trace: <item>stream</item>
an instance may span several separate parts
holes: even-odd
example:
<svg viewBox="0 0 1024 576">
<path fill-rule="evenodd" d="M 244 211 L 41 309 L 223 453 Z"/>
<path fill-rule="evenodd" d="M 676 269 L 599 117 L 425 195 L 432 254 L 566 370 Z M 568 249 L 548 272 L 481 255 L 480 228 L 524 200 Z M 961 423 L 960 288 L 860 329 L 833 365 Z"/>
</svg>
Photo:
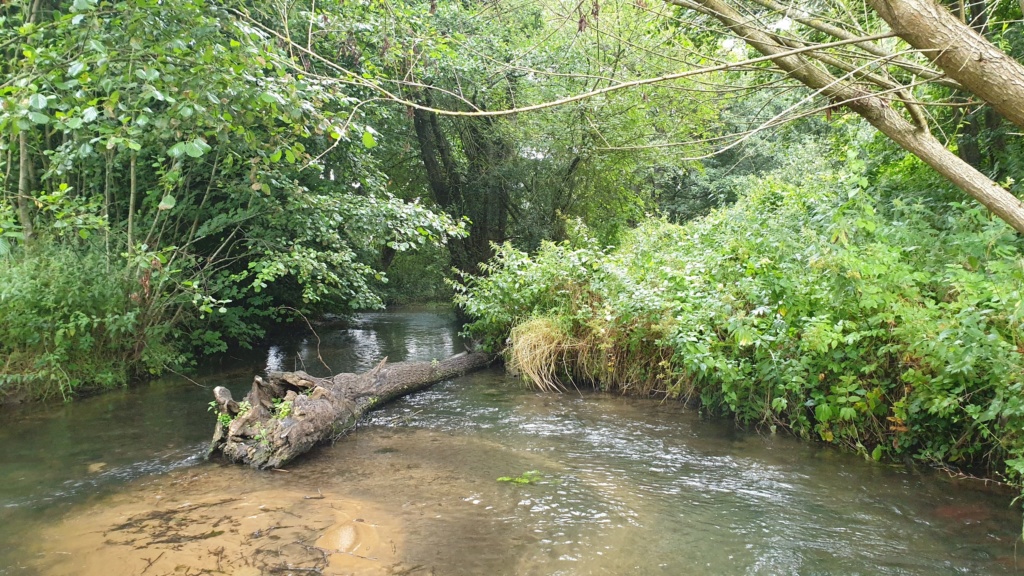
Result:
<svg viewBox="0 0 1024 576">
<path fill-rule="evenodd" d="M 1024 557 L 1017 559 L 1021 530 L 1020 507 L 1011 504 L 1013 494 L 936 472 L 882 464 L 782 435 L 765 436 L 737 430 L 731 422 L 706 419 L 679 404 L 598 394 L 540 394 L 494 369 L 446 382 L 377 411 L 353 433 L 308 454 L 281 471 L 259 471 L 200 459 L 213 430 L 214 416 L 206 410 L 215 385 L 227 385 L 239 399 L 258 372 L 302 368 L 315 375 L 365 371 L 386 355 L 391 361 L 440 359 L 463 349 L 453 315 L 439 310 L 413 308 L 357 315 L 345 328 L 319 329 L 319 337 L 280 336 L 274 346 L 203 367 L 192 383 L 178 376 L 64 405 L 13 407 L 0 412 L 0 575 L 385 574 L 389 575 L 786 574 L 1014 574 L 1024 571 Z"/>
</svg>

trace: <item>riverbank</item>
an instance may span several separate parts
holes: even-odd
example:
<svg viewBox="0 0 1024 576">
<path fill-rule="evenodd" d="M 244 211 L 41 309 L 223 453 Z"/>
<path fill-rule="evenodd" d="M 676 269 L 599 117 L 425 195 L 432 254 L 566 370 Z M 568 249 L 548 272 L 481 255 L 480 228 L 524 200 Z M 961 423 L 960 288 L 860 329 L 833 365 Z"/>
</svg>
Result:
<svg viewBox="0 0 1024 576">
<path fill-rule="evenodd" d="M 676 398 L 698 405 L 702 410 L 764 431 L 787 430 L 800 437 L 834 444 L 876 460 L 918 460 L 1018 483 L 1024 470 L 1024 350 L 1022 242 L 1009 227 L 978 210 L 949 205 L 940 213 L 926 206 L 895 200 L 887 204 L 859 196 L 838 204 L 832 190 L 845 184 L 835 173 L 815 174 L 803 188 L 769 178 L 735 205 L 682 227 L 654 220 L 632 231 L 618 248 L 604 248 L 580 237 L 575 244 L 548 244 L 532 258 L 506 245 L 489 268 L 491 275 L 470 280 L 459 299 L 474 320 L 468 330 L 495 350 L 504 350 L 510 365 L 542 389 L 587 387 L 633 395 Z"/>
</svg>

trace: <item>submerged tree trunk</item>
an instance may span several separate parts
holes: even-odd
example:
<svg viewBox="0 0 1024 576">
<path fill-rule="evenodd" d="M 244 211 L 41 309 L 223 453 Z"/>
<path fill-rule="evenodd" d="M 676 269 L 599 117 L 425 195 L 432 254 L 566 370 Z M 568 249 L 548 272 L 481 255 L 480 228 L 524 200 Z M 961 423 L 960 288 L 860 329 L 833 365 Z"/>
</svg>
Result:
<svg viewBox="0 0 1024 576">
<path fill-rule="evenodd" d="M 257 376 L 249 393 L 243 401 L 235 402 L 226 388 L 218 387 L 213 390 L 219 417 L 207 456 L 219 451 L 229 460 L 247 464 L 255 468 L 278 468 L 312 448 L 318 442 L 339 437 L 354 427 L 362 415 L 392 400 L 430 386 L 435 383 L 486 367 L 491 361 L 491 355 L 476 352 L 459 354 L 439 362 L 402 362 L 388 365 L 386 358 L 372 370 L 362 374 L 342 373 L 329 378 L 315 378 L 303 372 L 273 372 L 267 380 Z"/>
</svg>

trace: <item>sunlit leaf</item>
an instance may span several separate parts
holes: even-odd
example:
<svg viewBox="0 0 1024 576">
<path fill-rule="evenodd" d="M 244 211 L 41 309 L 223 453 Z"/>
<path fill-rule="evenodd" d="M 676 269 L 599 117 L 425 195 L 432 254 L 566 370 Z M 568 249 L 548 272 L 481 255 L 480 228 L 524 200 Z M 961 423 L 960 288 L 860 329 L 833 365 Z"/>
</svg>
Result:
<svg viewBox="0 0 1024 576">
<path fill-rule="evenodd" d="M 169 195 L 165 195 L 158 206 L 158 210 L 162 211 L 171 209 L 176 205 L 176 200 L 173 196 Z"/>
</svg>

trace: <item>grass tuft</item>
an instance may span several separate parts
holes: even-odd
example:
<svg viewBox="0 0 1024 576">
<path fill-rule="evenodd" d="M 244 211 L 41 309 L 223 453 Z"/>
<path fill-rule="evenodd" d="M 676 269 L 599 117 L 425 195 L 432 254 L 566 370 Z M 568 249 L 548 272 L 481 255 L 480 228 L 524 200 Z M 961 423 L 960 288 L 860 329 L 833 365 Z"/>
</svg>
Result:
<svg viewBox="0 0 1024 576">
<path fill-rule="evenodd" d="M 515 374 L 521 376 L 543 391 L 565 391 L 566 387 L 557 374 L 565 372 L 566 354 L 572 354 L 574 347 L 568 334 L 559 327 L 557 323 L 547 317 L 531 319 L 516 326 L 512 329 L 506 354 L 508 370 Z"/>
</svg>

